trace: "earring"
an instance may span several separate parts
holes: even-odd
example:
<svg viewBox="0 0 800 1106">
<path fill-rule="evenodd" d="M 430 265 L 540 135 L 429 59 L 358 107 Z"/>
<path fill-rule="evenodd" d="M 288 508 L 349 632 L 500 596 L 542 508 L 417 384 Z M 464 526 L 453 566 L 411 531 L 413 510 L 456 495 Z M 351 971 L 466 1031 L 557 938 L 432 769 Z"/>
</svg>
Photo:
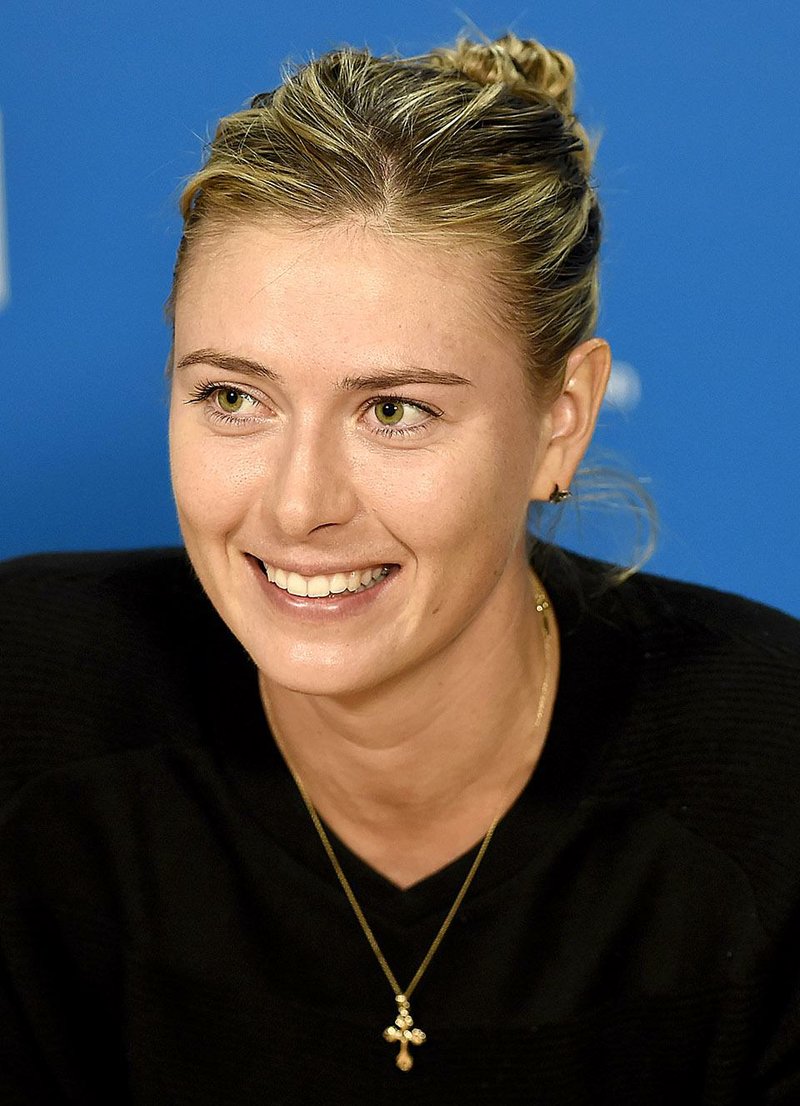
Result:
<svg viewBox="0 0 800 1106">
<path fill-rule="evenodd" d="M 557 504 L 562 502 L 571 497 L 571 493 L 569 489 L 560 490 L 558 483 L 556 483 L 549 497 L 549 501 Z"/>
</svg>

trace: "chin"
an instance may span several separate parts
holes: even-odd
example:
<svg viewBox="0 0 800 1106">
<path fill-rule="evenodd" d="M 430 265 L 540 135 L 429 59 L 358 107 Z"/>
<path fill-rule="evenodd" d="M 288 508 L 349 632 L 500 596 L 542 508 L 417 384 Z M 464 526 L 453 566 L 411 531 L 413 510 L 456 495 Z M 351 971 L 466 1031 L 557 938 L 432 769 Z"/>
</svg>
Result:
<svg viewBox="0 0 800 1106">
<path fill-rule="evenodd" d="M 380 676 L 373 670 L 360 676 L 351 663 L 345 660 L 337 661 L 332 659 L 326 664 L 315 663 L 308 660 L 292 663 L 290 659 L 283 663 L 277 663 L 274 653 L 259 660 L 258 650 L 249 653 L 259 671 L 261 679 L 267 688 L 274 686 L 302 695 L 342 699 L 374 693 L 389 678 L 388 674 Z"/>
</svg>

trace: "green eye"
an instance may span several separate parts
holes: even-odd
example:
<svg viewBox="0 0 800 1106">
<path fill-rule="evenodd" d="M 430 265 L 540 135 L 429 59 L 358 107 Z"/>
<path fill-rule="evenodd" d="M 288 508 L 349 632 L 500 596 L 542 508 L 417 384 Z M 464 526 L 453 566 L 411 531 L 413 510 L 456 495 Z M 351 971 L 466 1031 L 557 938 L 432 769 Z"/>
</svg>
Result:
<svg viewBox="0 0 800 1106">
<path fill-rule="evenodd" d="M 234 389 L 227 388 L 225 389 L 220 389 L 217 396 L 217 401 L 220 409 L 226 413 L 234 414 L 239 412 L 244 402 L 244 397 L 242 393 Z"/>
<path fill-rule="evenodd" d="M 375 413 L 381 423 L 390 426 L 395 425 L 402 419 L 404 412 L 404 408 L 401 403 L 394 401 L 383 401 L 375 407 Z"/>
</svg>

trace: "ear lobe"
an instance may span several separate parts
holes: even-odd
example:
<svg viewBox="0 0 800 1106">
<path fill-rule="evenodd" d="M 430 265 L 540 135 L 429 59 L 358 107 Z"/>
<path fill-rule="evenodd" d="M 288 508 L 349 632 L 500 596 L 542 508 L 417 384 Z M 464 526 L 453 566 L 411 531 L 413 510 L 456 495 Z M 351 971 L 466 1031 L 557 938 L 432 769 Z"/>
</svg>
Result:
<svg viewBox="0 0 800 1106">
<path fill-rule="evenodd" d="M 552 405 L 545 424 L 547 443 L 540 461 L 532 489 L 532 499 L 548 500 L 556 484 L 562 489 L 568 488 L 589 445 L 610 374 L 611 352 L 607 342 L 599 338 L 593 338 L 577 346 L 568 357 L 565 369 L 565 383 L 561 393 Z"/>
</svg>

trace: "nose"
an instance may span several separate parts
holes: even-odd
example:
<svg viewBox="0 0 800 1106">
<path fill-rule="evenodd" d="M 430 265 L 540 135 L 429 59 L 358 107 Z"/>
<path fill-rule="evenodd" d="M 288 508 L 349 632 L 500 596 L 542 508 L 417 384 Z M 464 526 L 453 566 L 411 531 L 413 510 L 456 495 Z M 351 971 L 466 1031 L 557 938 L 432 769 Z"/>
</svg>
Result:
<svg viewBox="0 0 800 1106">
<path fill-rule="evenodd" d="M 342 430 L 335 431 L 328 414 L 326 427 L 321 420 L 309 418 L 298 422 L 283 434 L 273 456 L 274 466 L 269 467 L 267 485 L 264 494 L 264 506 L 272 516 L 276 528 L 289 538 L 300 539 L 321 526 L 346 523 L 357 510 L 358 497 L 353 476 L 353 465 Z"/>
</svg>

